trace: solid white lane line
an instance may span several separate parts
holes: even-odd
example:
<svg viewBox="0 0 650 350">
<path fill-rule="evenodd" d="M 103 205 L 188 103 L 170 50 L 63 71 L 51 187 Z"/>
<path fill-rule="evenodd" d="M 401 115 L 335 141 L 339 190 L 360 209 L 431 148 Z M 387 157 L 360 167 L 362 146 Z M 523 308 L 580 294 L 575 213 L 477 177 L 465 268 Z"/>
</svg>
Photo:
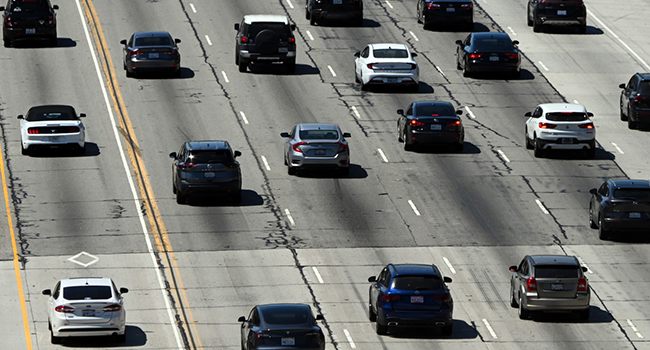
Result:
<svg viewBox="0 0 650 350">
<path fill-rule="evenodd" d="M 223 76 L 226 83 L 229 83 L 229 80 L 225 71 L 220 72 L 222 73 L 222 77 Z"/>
<path fill-rule="evenodd" d="M 498 153 L 503 160 L 507 163 L 511 162 L 510 161 L 508 157 L 507 157 L 503 151 L 499 150 L 497 150 Z"/>
<path fill-rule="evenodd" d="M 602 27 L 608 31 L 611 35 L 621 43 L 624 47 L 629 52 L 645 67 L 646 71 L 650 71 L 650 66 L 633 50 L 624 42 L 620 39 L 618 35 L 616 34 L 589 10 L 587 10 L 587 12 L 591 18 L 597 21 L 600 25 Z"/>
<path fill-rule="evenodd" d="M 388 163 L 389 162 L 383 151 L 379 148 L 378 150 L 377 148 L 378 152 L 385 163 Z"/>
<path fill-rule="evenodd" d="M 408 200 L 408 202 L 411 207 L 417 216 L 420 216 L 421 215 L 417 208 L 413 202 L 412 200 Z"/>
<path fill-rule="evenodd" d="M 510 27 L 507 27 L 508 30 L 515 36 L 517 35 L 515 31 Z"/>
<path fill-rule="evenodd" d="M 537 204 L 543 212 L 543 213 L 548 215 L 550 214 L 542 202 L 538 199 L 535 200 Z"/>
<path fill-rule="evenodd" d="M 315 275 L 316 275 L 317 279 L 319 282 L 319 283 L 323 284 L 324 282 L 318 270 L 314 265 L 312 268 Z"/>
<path fill-rule="evenodd" d="M 290 0 L 286 0 L 291 9 L 295 8 L 294 7 L 294 6 L 291 2 Z"/>
<path fill-rule="evenodd" d="M 313 42 L 314 38 L 311 33 L 311 32 L 307 30 L 306 33 L 310 39 L 311 40 L 312 40 Z"/>
<path fill-rule="evenodd" d="M 76 3 L 81 20 L 90 54 L 93 61 L 99 83 L 110 120 L 114 138 L 117 144 L 117 148 L 131 193 L 140 224 L 147 248 L 150 257 L 157 277 L 158 283 L 169 319 L 173 334 L 176 340 L 177 348 L 180 350 L 184 348 L 181 339 L 172 307 L 168 298 L 166 286 L 162 273 L 157 260 L 148 230 L 141 208 L 139 197 L 133 179 L 128 161 L 127 161 L 119 130 L 116 123 L 112 105 L 109 99 L 107 88 L 103 79 L 103 74 L 96 56 L 84 14 L 80 2 L 76 1 Z"/>
<path fill-rule="evenodd" d="M 332 67 L 328 65 L 329 66 L 327 66 L 333 77 L 336 77 L 337 76 L 335 72 Z"/>
<path fill-rule="evenodd" d="M 446 76 L 442 70 L 437 66 L 435 66 L 436 70 L 444 77 L 446 77 Z"/>
<path fill-rule="evenodd" d="M 637 336 L 638 338 L 643 339 L 644 339 L 643 335 L 639 332 L 635 325 L 634 325 L 630 319 L 627 319 L 627 322 L 630 326 Z"/>
<path fill-rule="evenodd" d="M 577 257 L 578 260 L 581 266 L 585 266 L 583 267 L 587 268 L 587 272 L 589 273 L 593 273 L 593 271 L 586 265 L 581 257 Z"/>
<path fill-rule="evenodd" d="M 264 164 L 266 169 L 269 171 L 271 170 L 271 169 L 267 161 L 266 157 L 262 155 L 261 158 Z"/>
<path fill-rule="evenodd" d="M 544 70 L 549 71 L 549 70 L 542 61 L 538 61 L 539 64 Z"/>
<path fill-rule="evenodd" d="M 611 143 L 617 150 L 620 154 L 624 154 L 624 153 L 620 147 L 616 144 L 616 143 L 612 142 Z"/>
<path fill-rule="evenodd" d="M 211 40 L 210 39 L 208 35 L 205 35 L 206 40 L 211 47 L 213 45 Z"/>
<path fill-rule="evenodd" d="M 496 334 L 487 320 L 488 319 L 482 319 L 483 322 L 491 335 L 494 339 L 496 339 L 498 338 Z"/>
<path fill-rule="evenodd" d="M 415 41 L 419 41 L 419 40 L 415 34 L 411 31 L 408 32 L 411 34 Z"/>
<path fill-rule="evenodd" d="M 394 8 L 392 4 L 387 0 L 385 2 L 392 10 Z"/>
<path fill-rule="evenodd" d="M 578 104 L 579 104 L 578 100 L 575 100 L 574 98 L 573 103 Z"/>
<path fill-rule="evenodd" d="M 295 222 L 291 215 L 290 211 L 288 210 L 290 209 L 285 209 L 285 213 L 292 226 L 295 226 Z"/>
<path fill-rule="evenodd" d="M 245 124 L 249 124 L 249 123 L 244 112 L 242 111 L 240 111 L 240 114 Z"/>
<path fill-rule="evenodd" d="M 451 264 L 449 260 L 445 257 L 443 257 L 443 260 L 448 267 L 452 273 L 452 274 L 456 274 L 456 271 Z"/>
<path fill-rule="evenodd" d="M 197 11 L 193 3 L 190 3 L 190 7 L 193 12 L 193 13 L 197 13 Z"/>
<path fill-rule="evenodd" d="M 356 346 L 348 330 L 347 329 L 343 329 L 344 333 L 352 349 L 356 349 Z"/>
<path fill-rule="evenodd" d="M 465 110 L 467 111 L 468 116 L 472 119 L 476 119 L 475 115 L 473 113 L 470 109 L 469 107 L 465 106 Z"/>
<path fill-rule="evenodd" d="M 351 106 L 351 109 L 353 113 L 357 119 L 360 119 L 360 114 L 355 106 Z"/>
</svg>

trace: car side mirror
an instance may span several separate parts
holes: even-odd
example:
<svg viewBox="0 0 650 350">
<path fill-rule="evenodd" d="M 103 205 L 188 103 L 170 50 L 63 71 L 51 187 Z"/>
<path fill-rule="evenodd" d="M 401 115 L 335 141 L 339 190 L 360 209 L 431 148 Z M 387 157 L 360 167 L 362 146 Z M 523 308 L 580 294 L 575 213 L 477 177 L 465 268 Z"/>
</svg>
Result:
<svg viewBox="0 0 650 350">
<path fill-rule="evenodd" d="M 588 272 L 588 268 L 584 266 L 581 266 L 581 270 L 584 272 Z"/>
<path fill-rule="evenodd" d="M 175 152 L 171 152 L 169 155 L 170 158 L 175 159 L 177 158 L 177 153 Z"/>
<path fill-rule="evenodd" d="M 524 115 L 524 116 L 529 117 L 533 116 L 532 115 L 532 113 L 530 112 L 526 112 Z"/>
<path fill-rule="evenodd" d="M 5 11 L 5 7 L 4 6 L 0 6 L 0 11 Z"/>
<path fill-rule="evenodd" d="M 175 38 L 174 41 L 176 44 L 181 43 L 181 39 L 177 38 Z"/>
<path fill-rule="evenodd" d="M 458 115 L 462 115 L 463 113 L 463 111 L 461 110 L 456 110 L 456 114 Z"/>
<path fill-rule="evenodd" d="M 597 189 L 593 188 L 589 190 L 590 195 L 591 194 L 595 194 L 593 195 L 597 194 Z"/>
<path fill-rule="evenodd" d="M 59 10 L 59 6 L 57 5 L 53 5 L 53 9 L 55 10 Z"/>
<path fill-rule="evenodd" d="M 17 119 L 24 119 L 24 116 L 23 115 L 19 115 L 18 114 Z"/>
<path fill-rule="evenodd" d="M 129 292 L 129 289 L 124 287 L 121 287 L 119 290 L 119 291 L 121 294 L 125 294 Z"/>
<path fill-rule="evenodd" d="M 625 88 L 625 84 L 623 83 L 624 84 L 619 84 L 619 88 L 624 89 Z"/>
<path fill-rule="evenodd" d="M 317 321 L 324 320 L 324 316 L 322 314 L 318 314 L 317 316 L 316 314 L 316 319 Z"/>
<path fill-rule="evenodd" d="M 403 109 L 399 109 L 396 111 L 398 115 L 404 115 L 404 111 Z"/>
<path fill-rule="evenodd" d="M 368 282 L 374 283 L 375 281 L 376 283 L 376 276 L 372 276 L 368 278 Z"/>
<path fill-rule="evenodd" d="M 444 282 L 447 283 L 451 283 L 452 281 L 453 280 L 449 277 L 446 277 L 446 275 L 443 279 Z"/>
<path fill-rule="evenodd" d="M 288 132 L 283 132 L 279 134 L 281 135 L 280 136 L 285 138 L 289 138 L 290 137 Z"/>
<path fill-rule="evenodd" d="M 594 114 L 592 112 L 588 112 L 587 115 L 590 117 L 594 117 Z"/>
<path fill-rule="evenodd" d="M 512 42 L 513 46 L 517 46 L 519 43 L 519 41 L 517 40 L 513 40 Z"/>
<path fill-rule="evenodd" d="M 343 137 L 346 138 L 352 137 L 351 136 L 351 134 L 346 132 L 347 133 L 343 133 Z"/>
<path fill-rule="evenodd" d="M 240 151 L 236 150 L 234 152 L 234 158 L 240 157 L 242 154 Z"/>
<path fill-rule="evenodd" d="M 296 25 L 295 24 L 291 24 L 290 27 L 292 31 L 295 31 L 296 29 Z"/>
<path fill-rule="evenodd" d="M 80 113 L 79 117 L 82 118 L 86 117 L 86 114 L 84 113 Z"/>
<path fill-rule="evenodd" d="M 127 41 L 125 40 L 121 40 L 120 43 L 121 44 L 126 46 L 127 45 Z"/>
<path fill-rule="evenodd" d="M 357 50 L 354 54 L 355 57 L 360 57 L 360 52 L 358 51 Z"/>
<path fill-rule="evenodd" d="M 460 40 L 458 40 L 454 42 L 456 43 L 456 44 L 460 46 L 464 46 L 463 42 Z"/>
<path fill-rule="evenodd" d="M 509 269 L 511 272 L 516 272 L 517 270 L 517 266 L 510 266 Z"/>
<path fill-rule="evenodd" d="M 239 31 L 240 27 L 240 24 L 239 23 L 235 23 L 234 25 L 234 29 L 238 31 Z"/>
<path fill-rule="evenodd" d="M 413 58 L 418 56 L 418 54 L 416 53 L 411 53 L 411 55 Z"/>
<path fill-rule="evenodd" d="M 240 323 L 246 322 L 246 320 L 245 316 L 241 316 L 238 318 L 238 322 L 242 322 Z"/>
<path fill-rule="evenodd" d="M 51 295 L 51 291 L 50 289 L 46 289 L 42 291 L 43 296 L 44 295 L 49 295 L 47 296 Z M 1 12 L 1 8 L 0 10 Z"/>
</svg>

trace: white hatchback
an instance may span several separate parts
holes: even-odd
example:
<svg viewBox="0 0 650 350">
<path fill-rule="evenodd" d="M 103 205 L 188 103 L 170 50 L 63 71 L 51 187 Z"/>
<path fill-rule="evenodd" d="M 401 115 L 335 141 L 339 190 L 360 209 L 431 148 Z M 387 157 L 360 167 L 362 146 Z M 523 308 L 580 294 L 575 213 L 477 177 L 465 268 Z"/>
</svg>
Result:
<svg viewBox="0 0 650 350">
<path fill-rule="evenodd" d="M 85 116 L 84 112 L 78 115 L 72 106 L 62 105 L 44 105 L 30 108 L 26 116 L 20 115 L 17 117 L 20 121 L 21 142 L 22 154 L 27 155 L 32 150 L 37 147 L 47 147 L 72 146 L 75 150 L 81 154 L 85 153 L 85 128 L 80 118 Z"/>
<path fill-rule="evenodd" d="M 58 345 L 64 337 L 112 336 L 118 342 L 124 342 L 126 338 L 125 315 L 123 304 L 122 294 L 127 293 L 129 289 L 125 288 L 117 289 L 111 278 L 72 278 L 59 281 L 54 288 L 54 290 L 46 289 L 42 291 L 42 295 L 48 295 L 48 327 L 51 333 L 51 342 Z"/>
<path fill-rule="evenodd" d="M 587 111 L 584 106 L 576 104 L 555 103 L 539 104 L 533 112 L 528 112 L 524 115 L 530 118 L 526 121 L 525 134 L 525 141 L 527 149 L 534 149 L 534 153 L 535 157 L 542 157 L 544 150 L 556 149 L 569 150 L 585 150 L 589 158 L 595 157 L 596 143 L 596 130 L 591 118 L 593 114 Z"/>
<path fill-rule="evenodd" d="M 361 51 L 355 52 L 355 78 L 356 82 L 361 84 L 361 89 L 365 91 L 372 85 L 386 85 L 409 86 L 414 92 L 418 92 L 419 80 L 419 68 L 417 64 L 413 59 L 417 54 L 411 53 L 408 47 L 402 44 L 386 43 L 382 44 L 369 44 Z"/>
</svg>

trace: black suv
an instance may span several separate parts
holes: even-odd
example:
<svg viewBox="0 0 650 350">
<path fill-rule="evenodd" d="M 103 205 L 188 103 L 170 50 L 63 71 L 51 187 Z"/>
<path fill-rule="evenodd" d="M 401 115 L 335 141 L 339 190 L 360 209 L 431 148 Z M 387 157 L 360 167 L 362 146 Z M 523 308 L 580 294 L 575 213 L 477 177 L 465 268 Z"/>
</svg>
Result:
<svg viewBox="0 0 650 350">
<path fill-rule="evenodd" d="M 622 121 L 628 121 L 628 129 L 636 129 L 639 123 L 650 124 L 650 73 L 636 73 L 627 84 L 621 84 L 618 86 L 622 89 L 620 100 L 620 117 Z"/>
<path fill-rule="evenodd" d="M 263 63 L 280 62 L 284 64 L 289 72 L 295 72 L 296 60 L 296 42 L 293 33 L 295 29 L 295 24 L 290 24 L 288 18 L 282 15 L 246 15 L 241 22 L 234 25 L 235 30 L 237 30 L 235 53 L 235 62 L 239 67 L 239 72 L 245 72 L 250 63 Z"/>
<path fill-rule="evenodd" d="M 363 0 L 306 0 L 306 19 L 310 20 L 310 25 L 315 25 L 320 20 L 346 20 L 351 21 L 355 26 L 363 26 Z"/>
<path fill-rule="evenodd" d="M 178 153 L 173 152 L 168 155 L 173 159 L 172 170 L 173 193 L 176 194 L 177 204 L 184 204 L 188 196 L 203 196 L 218 193 L 229 194 L 235 203 L 241 203 L 241 191 L 242 181 L 240 164 L 234 159 L 242 154 L 238 151 L 233 151 L 227 141 L 190 141 L 183 144 Z"/>
<path fill-rule="evenodd" d="M 583 0 L 529 0 L 527 8 L 527 25 L 533 27 L 534 32 L 541 32 L 542 26 L 553 25 L 577 26 L 580 34 L 586 33 L 586 25 L 587 11 L 585 6 Z"/>
<path fill-rule="evenodd" d="M 598 189 L 590 189 L 592 196 L 589 207 L 589 217 L 590 227 L 599 230 L 599 239 L 605 240 L 610 238 L 614 230 L 625 230 L 645 232 L 650 231 L 650 182 L 647 180 L 615 180 L 609 179 L 602 184 Z"/>
<path fill-rule="evenodd" d="M 57 46 L 57 37 L 56 14 L 54 10 L 59 10 L 58 5 L 51 5 L 50 0 L 8 0 L 6 6 L 0 6 L 0 11 L 4 11 L 3 18 L 3 35 L 4 47 L 10 47 L 13 40 L 22 39 L 48 39 L 51 46 Z"/>
</svg>

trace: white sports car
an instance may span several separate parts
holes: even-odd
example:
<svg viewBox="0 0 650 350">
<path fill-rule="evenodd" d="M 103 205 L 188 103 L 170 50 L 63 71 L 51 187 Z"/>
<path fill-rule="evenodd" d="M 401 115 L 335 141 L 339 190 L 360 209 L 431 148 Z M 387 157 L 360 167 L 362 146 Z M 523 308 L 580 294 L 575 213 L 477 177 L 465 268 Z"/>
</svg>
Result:
<svg viewBox="0 0 650 350">
<path fill-rule="evenodd" d="M 20 121 L 22 155 L 26 155 L 35 148 L 40 146 L 47 147 L 71 145 L 81 154 L 85 153 L 85 127 L 79 118 L 87 116 L 83 113 L 78 116 L 73 106 L 61 105 L 44 105 L 30 108 L 26 116 L 20 115 L 17 117 Z"/>
<path fill-rule="evenodd" d="M 413 59 L 417 54 L 411 53 L 407 46 L 402 44 L 389 44 L 370 44 L 364 48 L 361 52 L 357 51 L 355 54 L 355 78 L 356 82 L 361 84 L 361 89 L 365 91 L 372 85 L 386 85 L 409 86 L 414 92 L 418 92 L 419 78 L 419 68 L 417 64 Z"/>
</svg>

